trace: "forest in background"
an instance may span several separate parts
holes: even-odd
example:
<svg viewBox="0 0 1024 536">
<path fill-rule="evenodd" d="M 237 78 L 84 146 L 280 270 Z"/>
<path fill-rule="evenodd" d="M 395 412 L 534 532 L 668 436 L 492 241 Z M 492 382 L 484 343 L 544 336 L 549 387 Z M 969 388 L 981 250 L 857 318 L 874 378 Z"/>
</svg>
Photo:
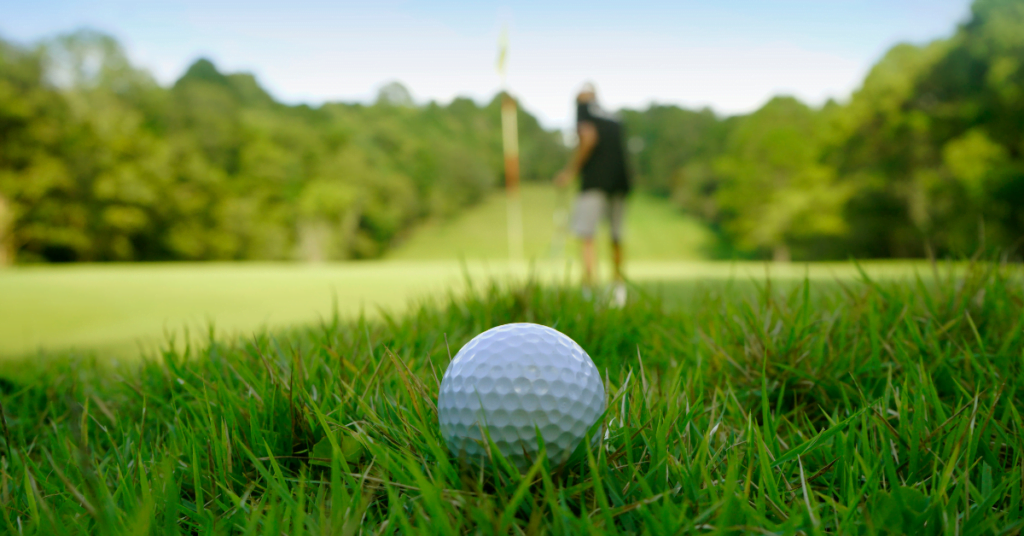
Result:
<svg viewBox="0 0 1024 536">
<path fill-rule="evenodd" d="M 900 44 L 887 51 L 845 105 L 831 101 L 816 110 L 790 97 L 777 97 L 749 116 L 721 118 L 708 110 L 693 111 L 671 106 L 654 106 L 644 111 L 625 111 L 635 166 L 642 187 L 672 198 L 680 207 L 711 225 L 723 239 L 725 250 L 733 255 L 781 259 L 823 259 L 952 256 L 970 255 L 980 248 L 998 248 L 1019 258 L 1024 232 L 1024 3 L 1020 0 L 975 0 L 968 20 L 949 38 L 922 45 Z"/>
<path fill-rule="evenodd" d="M 416 105 L 401 84 L 386 85 L 373 105 L 329 103 L 316 107 L 278 104 L 249 74 L 222 74 L 207 60 L 199 60 L 170 88 L 161 87 L 145 72 L 132 66 L 113 38 L 83 30 L 28 48 L 0 42 L 0 262 L 255 259 L 338 259 L 378 257 L 421 220 L 454 216 L 502 183 L 499 99 L 482 106 L 468 99 Z M 1024 227 L 1024 89 L 1024 3 L 1020 0 L 975 0 L 969 19 L 950 37 L 922 45 L 900 44 L 889 50 L 847 102 L 813 108 L 791 97 L 778 96 L 748 116 L 720 117 L 711 111 L 656 105 L 642 111 L 623 110 L 633 168 L 641 189 L 666 197 L 716 231 L 722 241 L 717 256 L 808 260 L 812 259 L 961 256 L 988 246 L 1019 253 Z M 519 110 L 520 143 L 524 180 L 549 180 L 567 156 L 560 133 L 544 130 L 530 114 Z"/>
<path fill-rule="evenodd" d="M 0 42 L 0 239 L 8 235 L 1 254 L 20 262 L 67 261 L 298 259 L 317 260 L 377 257 L 416 222 L 431 217 L 448 217 L 483 197 L 499 184 L 502 167 L 499 98 L 482 107 L 469 99 L 415 106 L 407 89 L 397 82 L 384 86 L 373 105 L 330 103 L 317 107 L 278 104 L 249 74 L 222 74 L 209 60 L 198 59 L 170 89 L 159 86 L 148 73 L 131 65 L 118 42 L 105 34 L 84 30 L 50 40 L 30 49 Z M 524 179 L 550 178 L 564 162 L 566 150 L 558 132 L 544 130 L 533 116 L 521 110 L 518 116 Z"/>
</svg>

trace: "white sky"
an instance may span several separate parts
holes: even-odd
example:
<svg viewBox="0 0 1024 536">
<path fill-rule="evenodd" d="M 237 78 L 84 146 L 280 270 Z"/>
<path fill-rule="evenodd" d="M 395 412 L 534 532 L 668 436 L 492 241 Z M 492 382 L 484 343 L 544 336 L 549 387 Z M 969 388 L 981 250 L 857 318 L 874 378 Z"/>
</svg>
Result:
<svg viewBox="0 0 1024 536">
<path fill-rule="evenodd" d="M 722 114 L 751 112 L 775 94 L 790 94 L 816 105 L 831 97 L 843 100 L 859 85 L 870 66 L 898 41 L 922 42 L 950 35 L 970 11 L 967 0 L 769 0 L 586 2 L 466 2 L 293 0 L 289 4 L 259 0 L 218 2 L 193 0 L 168 3 L 127 0 L 0 0 L 0 37 L 24 43 L 85 26 L 108 32 L 120 40 L 135 63 L 150 70 L 161 83 L 170 84 L 199 56 L 209 57 L 224 71 L 250 71 L 277 98 L 286 102 L 371 101 L 380 86 L 394 79 L 406 84 L 417 101 L 436 100 L 446 102 L 459 95 L 486 102 L 500 89 L 495 67 L 499 30 L 506 21 L 510 27 L 509 85 L 524 105 L 548 127 L 565 128 L 572 124 L 574 91 L 585 79 L 596 82 L 602 103 L 609 108 L 644 107 L 653 102 L 709 107 Z"/>
</svg>

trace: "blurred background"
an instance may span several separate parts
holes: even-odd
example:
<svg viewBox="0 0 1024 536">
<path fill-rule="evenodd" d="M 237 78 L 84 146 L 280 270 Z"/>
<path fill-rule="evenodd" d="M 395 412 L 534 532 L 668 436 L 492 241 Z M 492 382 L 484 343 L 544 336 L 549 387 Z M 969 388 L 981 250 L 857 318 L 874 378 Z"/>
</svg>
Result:
<svg viewBox="0 0 1024 536">
<path fill-rule="evenodd" d="M 1024 223 L 1024 0 L 774 1 L 584 3 L 397 2 L 157 2 L 40 0 L 5 5 L 0 23 L 0 266 L 0 332 L 8 353 L 93 340 L 129 340 L 191 318 L 226 319 L 227 326 L 296 321 L 350 299 L 352 308 L 407 299 L 408 291 L 447 281 L 424 267 L 458 259 L 500 262 L 508 259 L 500 105 L 502 83 L 496 71 L 499 35 L 508 28 L 507 91 L 517 100 L 525 259 L 563 261 L 576 255 L 559 222 L 569 203 L 549 185 L 574 143 L 574 94 L 584 80 L 596 83 L 600 103 L 623 118 L 635 180 L 626 245 L 636 275 L 689 273 L 695 263 L 723 260 L 823 261 L 857 259 L 961 258 L 987 248 L 1019 259 Z M 287 265 L 211 269 L 179 261 L 289 261 Z M 371 286 L 367 278 L 389 268 L 397 272 Z M 168 265 L 84 264 L 176 261 Z M 146 329 L 123 327 L 152 315 Z M 288 272 L 313 262 L 320 271 Z M 99 319 L 116 335 L 100 336 Z"/>
</svg>

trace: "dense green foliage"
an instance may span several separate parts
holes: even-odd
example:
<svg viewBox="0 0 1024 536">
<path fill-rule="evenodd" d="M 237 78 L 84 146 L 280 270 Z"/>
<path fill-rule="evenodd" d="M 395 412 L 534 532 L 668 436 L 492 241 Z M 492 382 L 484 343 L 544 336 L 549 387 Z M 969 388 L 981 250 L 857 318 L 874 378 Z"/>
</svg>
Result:
<svg viewBox="0 0 1024 536">
<path fill-rule="evenodd" d="M 720 120 L 708 111 L 692 112 L 673 107 L 656 107 L 625 115 L 634 143 L 637 172 L 644 186 L 672 197 L 685 209 L 719 229 L 724 240 L 741 254 L 789 258 L 902 257 L 967 254 L 984 245 L 1018 249 L 1024 230 L 1024 116 L 1024 3 L 1019 0 L 976 0 L 971 17 L 951 38 L 922 46 L 903 44 L 893 47 L 869 73 L 862 86 L 844 106 L 831 102 L 816 111 L 786 97 L 775 98 L 751 115 Z"/>
<path fill-rule="evenodd" d="M 172 88 L 161 88 L 145 73 L 131 66 L 113 39 L 81 31 L 29 49 L 0 42 L 0 265 L 11 260 L 329 259 L 377 257 L 419 220 L 446 218 L 491 192 L 502 176 L 498 99 L 482 107 L 467 99 L 416 106 L 405 88 L 396 83 L 383 87 L 375 105 L 329 103 L 316 108 L 277 104 L 249 74 L 221 74 L 209 61 L 198 60 Z M 715 256 L 787 259 L 958 256 L 992 245 L 1019 253 L 1024 227 L 1024 67 L 1024 3 L 1020 0 L 975 0 L 969 19 L 949 38 L 923 45 L 897 44 L 877 63 L 849 101 L 811 108 L 790 97 L 778 96 L 750 115 L 721 118 L 709 110 L 691 111 L 668 105 L 623 112 L 630 138 L 628 144 L 641 188 L 669 198 L 718 233 Z M 529 113 L 519 116 L 524 179 L 546 180 L 565 162 L 566 150 L 557 133 L 545 131 Z"/>
<path fill-rule="evenodd" d="M 160 87 L 144 72 L 131 66 L 117 43 L 104 35 L 83 31 L 57 38 L 31 50 L 0 41 L 0 261 L 15 254 L 22 260 L 315 259 L 377 256 L 416 221 L 429 217 L 445 217 L 478 200 L 499 184 L 502 171 L 498 99 L 483 107 L 467 99 L 414 107 L 406 90 L 396 83 L 385 87 L 375 105 L 326 104 L 318 108 L 280 105 L 248 74 L 222 74 L 207 60 L 199 60 L 170 88 Z M 521 110 L 519 120 L 525 179 L 549 178 L 562 163 L 565 150 L 558 134 L 544 131 L 533 117 Z"/>
<path fill-rule="evenodd" d="M 578 291 L 526 284 L 486 288 L 441 305 L 426 304 L 406 316 L 371 322 L 334 320 L 306 329 L 166 352 L 137 367 L 113 369 L 71 356 L 51 361 L 46 371 L 0 382 L 0 528 L 10 534 L 347 534 L 586 533 L 672 534 L 684 531 L 873 534 L 893 533 L 982 535 L 1020 532 L 1024 518 L 1022 429 L 1024 285 L 1018 268 L 980 265 L 933 279 L 884 283 L 865 280 L 820 288 L 810 283 L 790 291 L 712 286 L 688 308 L 671 309 L 648 297 L 615 310 L 581 299 Z M 479 331 L 512 320 L 549 324 L 573 337 L 590 353 L 605 379 L 609 402 L 604 440 L 592 451 L 580 450 L 565 468 L 536 464 L 524 477 L 496 458 L 482 471 L 449 455 L 439 436 L 435 406 L 439 381 L 451 354 Z"/>
</svg>

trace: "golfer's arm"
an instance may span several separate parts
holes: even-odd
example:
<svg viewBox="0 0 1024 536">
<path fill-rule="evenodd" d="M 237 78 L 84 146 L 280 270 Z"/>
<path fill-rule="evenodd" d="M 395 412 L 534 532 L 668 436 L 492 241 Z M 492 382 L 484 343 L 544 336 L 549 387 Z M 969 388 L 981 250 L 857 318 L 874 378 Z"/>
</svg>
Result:
<svg viewBox="0 0 1024 536">
<path fill-rule="evenodd" d="M 577 174 L 590 157 L 591 154 L 598 141 L 598 135 L 596 127 L 593 123 L 587 122 L 581 122 L 578 127 L 578 133 L 579 143 L 567 168 L 567 170 L 573 175 Z"/>
</svg>

